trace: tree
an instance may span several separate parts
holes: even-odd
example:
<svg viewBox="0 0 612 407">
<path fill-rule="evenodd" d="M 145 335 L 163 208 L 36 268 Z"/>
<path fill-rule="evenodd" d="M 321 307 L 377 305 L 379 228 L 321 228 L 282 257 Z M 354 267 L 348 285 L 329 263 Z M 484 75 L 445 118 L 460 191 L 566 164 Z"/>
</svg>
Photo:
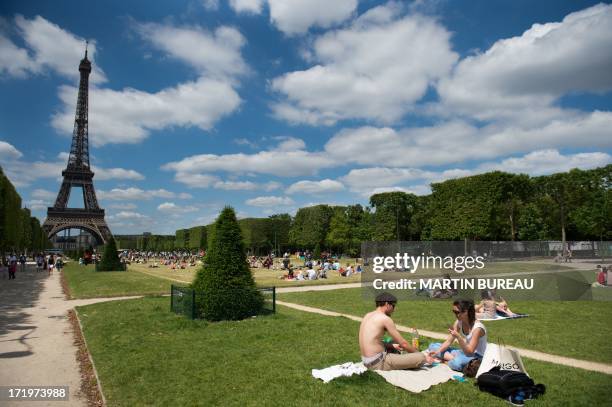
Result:
<svg viewBox="0 0 612 407">
<path fill-rule="evenodd" d="M 375 194 L 370 197 L 370 204 L 376 211 L 374 215 L 374 225 L 372 233 L 372 238 L 377 241 L 407 240 L 409 236 L 409 225 L 417 203 L 418 199 L 416 195 L 398 191 Z"/>
<path fill-rule="evenodd" d="M 318 244 L 323 245 L 328 232 L 331 218 L 334 212 L 333 208 L 327 205 L 318 205 L 310 207 L 300 208 L 297 212 L 289 234 L 291 242 L 297 247 L 312 250 Z"/>
<path fill-rule="evenodd" d="M 192 286 L 196 293 L 197 313 L 199 317 L 214 321 L 223 320 L 239 320 L 259 313 L 263 306 L 263 297 L 256 287 L 253 277 L 246 261 L 246 254 L 240 228 L 234 210 L 230 207 L 225 207 L 215 222 L 214 231 L 209 238 L 208 249 L 204 264 L 197 274 Z"/>
<path fill-rule="evenodd" d="M 510 239 L 516 235 L 517 215 L 530 185 L 528 176 L 511 174 L 496 171 L 474 176 L 454 179 L 432 184 L 432 193 L 429 199 L 429 210 L 430 238 L 437 240 L 458 240 L 466 238 L 477 240 L 487 239 L 492 240 Z"/>
<path fill-rule="evenodd" d="M 346 254 L 356 257 L 359 255 L 361 242 L 370 240 L 371 236 L 371 216 L 370 212 L 366 211 L 360 204 L 343 207 L 335 207 L 333 216 L 330 221 L 329 229 L 326 240 L 327 244 L 333 249 Z"/>
<path fill-rule="evenodd" d="M 571 174 L 577 179 L 575 186 L 579 188 L 578 193 L 580 199 L 576 207 L 569 215 L 569 219 L 576 227 L 578 233 L 583 238 L 603 240 L 612 238 L 612 163 L 608 166 L 587 171 L 572 170 Z"/>
<path fill-rule="evenodd" d="M 529 203 L 522 208 L 520 218 L 518 225 L 518 236 L 520 240 L 543 240 L 549 238 L 549 230 L 539 205 L 535 203 Z"/>
<path fill-rule="evenodd" d="M 190 250 L 197 250 L 201 249 L 206 246 L 206 226 L 197 226 L 189 229 L 189 242 L 188 246 Z"/>
<path fill-rule="evenodd" d="M 176 235 L 174 247 L 178 249 L 184 249 L 188 247 L 189 241 L 189 230 L 187 229 L 181 229 L 176 231 Z"/>
<path fill-rule="evenodd" d="M 289 234 L 291 227 L 292 220 L 290 215 L 286 213 L 282 214 L 277 214 L 269 216 L 270 222 L 270 239 L 273 245 L 273 249 L 279 256 L 290 244 Z"/>
<path fill-rule="evenodd" d="M 98 264 L 97 269 L 99 271 L 119 271 L 123 270 L 123 266 L 118 256 L 116 244 L 114 237 L 111 236 L 105 245 L 103 255 L 101 260 Z"/>
</svg>

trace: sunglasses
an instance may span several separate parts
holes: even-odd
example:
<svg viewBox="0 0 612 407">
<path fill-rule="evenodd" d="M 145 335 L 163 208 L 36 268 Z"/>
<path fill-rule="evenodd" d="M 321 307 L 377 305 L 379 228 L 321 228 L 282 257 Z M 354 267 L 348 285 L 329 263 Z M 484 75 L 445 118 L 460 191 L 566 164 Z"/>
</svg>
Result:
<svg viewBox="0 0 612 407">
<path fill-rule="evenodd" d="M 465 311 L 462 311 L 452 310 L 452 312 L 456 315 L 458 315 Z"/>
</svg>

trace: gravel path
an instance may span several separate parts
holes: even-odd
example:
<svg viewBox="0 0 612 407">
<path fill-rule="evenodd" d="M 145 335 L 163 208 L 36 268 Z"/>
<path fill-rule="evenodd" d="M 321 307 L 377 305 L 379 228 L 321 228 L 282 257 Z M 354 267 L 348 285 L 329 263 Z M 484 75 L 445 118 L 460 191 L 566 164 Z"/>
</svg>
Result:
<svg viewBox="0 0 612 407">
<path fill-rule="evenodd" d="M 18 272 L 15 280 L 0 279 L 0 386 L 69 386 L 69 401 L 34 402 L 35 406 L 86 406 L 86 400 L 79 392 L 81 380 L 72 330 L 67 317 L 67 311 L 75 306 L 136 297 L 105 298 L 67 301 L 62 292 L 59 273 L 48 276 L 47 272 L 36 272 L 33 264 L 28 266 L 25 272 Z M 0 401 L 0 405 L 22 407 L 33 404 L 21 401 L 10 402 Z"/>
</svg>

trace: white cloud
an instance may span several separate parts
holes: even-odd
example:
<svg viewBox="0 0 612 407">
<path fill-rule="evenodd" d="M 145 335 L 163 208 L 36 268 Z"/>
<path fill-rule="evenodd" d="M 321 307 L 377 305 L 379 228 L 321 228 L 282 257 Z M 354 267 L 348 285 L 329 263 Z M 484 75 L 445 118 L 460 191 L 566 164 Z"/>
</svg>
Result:
<svg viewBox="0 0 612 407">
<path fill-rule="evenodd" d="M 219 0 L 204 0 L 202 1 L 205 9 L 210 11 L 214 11 L 218 10 L 219 6 Z"/>
<path fill-rule="evenodd" d="M 604 166 L 612 162 L 612 156 L 607 153 L 599 152 L 587 153 L 563 154 L 556 150 L 547 149 L 530 152 L 523 156 L 506 158 L 499 161 L 491 161 L 482 163 L 471 169 L 454 168 L 438 171 L 426 170 L 415 168 L 398 168 L 376 167 L 353 169 L 339 179 L 348 186 L 351 191 L 368 197 L 375 193 L 394 191 L 410 192 L 420 195 L 430 193 L 429 183 L 442 182 L 446 180 L 474 175 L 497 170 L 512 173 L 525 173 L 532 176 L 544 175 L 568 171 L 574 168 L 579 168 L 584 170 Z"/>
<path fill-rule="evenodd" d="M 523 114 L 533 120 L 535 115 L 543 116 L 543 120 L 549 120 L 549 116 L 561 116 L 566 112 L 550 106 L 560 97 L 570 92 L 592 92 L 601 93 L 612 88 L 612 5 L 600 4 L 568 15 L 561 22 L 535 24 L 520 36 L 496 41 L 486 52 L 462 59 L 451 76 L 440 81 L 438 89 L 443 103 L 436 112 L 440 113 L 449 111 L 469 115 L 482 120 L 506 118 L 524 121 Z"/>
<path fill-rule="evenodd" d="M 292 199 L 288 197 L 272 196 L 263 196 L 255 198 L 251 199 L 248 199 L 245 203 L 250 206 L 263 207 L 271 207 L 292 205 L 295 203 Z"/>
<path fill-rule="evenodd" d="M 242 153 L 221 155 L 205 154 L 191 156 L 177 162 L 171 162 L 163 165 L 162 169 L 176 171 L 175 181 L 188 183 L 190 177 L 196 178 L 201 177 L 209 182 L 206 186 L 210 185 L 215 177 L 205 174 L 213 172 L 247 173 L 266 174 L 286 177 L 315 174 L 320 169 L 333 167 L 338 165 L 323 153 L 311 153 L 303 150 L 289 151 L 284 150 L 287 146 L 285 139 L 281 144 L 281 151 L 274 149 L 253 154 L 246 154 Z M 300 147 L 304 144 L 291 139 L 290 143 L 295 147 Z"/>
<path fill-rule="evenodd" d="M 164 202 L 157 207 L 157 210 L 164 213 L 169 214 L 175 215 L 188 213 L 198 211 L 198 208 L 191 206 L 183 206 L 177 205 L 172 202 Z"/>
<path fill-rule="evenodd" d="M 304 150 L 306 147 L 305 142 L 301 139 L 296 138 L 292 137 L 281 137 L 277 139 L 281 142 L 272 150 L 279 151 L 287 151 Z"/>
<path fill-rule="evenodd" d="M 61 173 L 66 167 L 68 153 L 60 153 L 55 161 L 43 161 L 27 162 L 22 160 L 16 159 L 6 161 L 3 165 L 5 172 L 16 186 L 26 186 L 39 179 L 56 179 L 62 181 Z M 141 174 L 133 170 L 118 168 L 106 168 L 94 166 L 93 170 L 95 173 L 94 180 L 109 180 L 113 179 L 124 180 L 140 180 L 145 178 Z M 0 141 L 0 158 L 2 158 L 2 150 L 3 142 Z M 13 152 L 13 157 L 21 157 L 17 155 Z M 8 145 L 12 147 L 9 143 L 4 143 Z"/>
<path fill-rule="evenodd" d="M 268 0 L 270 11 L 270 18 L 272 23 L 280 30 L 288 35 L 293 35 L 306 32 L 310 27 L 315 26 L 326 28 L 342 22 L 351 16 L 356 9 L 358 0 L 335 0 L 331 1 L 325 0 Z"/>
<path fill-rule="evenodd" d="M 200 78 L 152 92 L 129 88 L 118 90 L 94 86 L 90 88 L 89 122 L 90 140 L 95 147 L 110 143 L 138 143 L 147 138 L 150 132 L 175 126 L 184 127 L 197 127 L 203 130 L 210 130 L 218 120 L 235 111 L 240 105 L 241 99 L 236 90 L 238 76 L 248 73 L 248 68 L 241 55 L 240 51 L 245 42 L 244 37 L 234 27 L 220 26 L 212 33 L 198 26 L 178 27 L 166 24 L 136 23 L 134 28 L 146 40 L 169 56 L 193 66 L 198 72 Z M 59 132 L 66 135 L 72 134 L 75 108 L 78 90 L 75 86 L 60 86 L 59 97 L 63 104 L 61 110 L 52 117 L 52 125 Z M 72 64 L 72 70 L 78 65 Z"/>
<path fill-rule="evenodd" d="M 37 67 L 34 62 L 29 56 L 27 50 L 18 47 L 8 38 L 0 34 L 0 76 L 11 76 L 21 78 L 23 78 L 27 76 L 29 72 L 37 71 Z"/>
<path fill-rule="evenodd" d="M 3 162 L 3 168 L 7 176 L 16 187 L 24 187 L 39 179 L 54 178 L 61 181 L 61 173 L 65 168 L 65 163 L 61 162 L 47 162 L 43 161 L 29 162 L 25 162 L 21 160 Z"/>
<path fill-rule="evenodd" d="M 299 181 L 291 185 L 286 191 L 287 194 L 294 194 L 298 193 L 309 194 L 321 194 L 338 192 L 344 189 L 344 185 L 340 182 L 335 180 L 327 179 L 317 181 L 313 181 L 305 180 Z"/>
<path fill-rule="evenodd" d="M 137 208 L 138 206 L 132 203 L 127 203 L 123 204 L 112 204 L 108 206 L 108 207 L 112 209 L 127 210 L 132 210 Z"/>
<path fill-rule="evenodd" d="M 110 217 L 112 219 L 126 220 L 139 219 L 144 219 L 148 218 L 148 216 L 141 214 L 137 212 L 129 211 L 122 211 Z"/>
<path fill-rule="evenodd" d="M 115 188 L 108 191 L 102 190 L 97 191 L 98 198 L 105 200 L 119 201 L 124 200 L 149 200 L 155 198 L 167 198 L 165 199 L 174 198 L 187 199 L 192 196 L 188 194 L 178 194 L 164 189 L 150 190 L 144 190 L 137 188 L 132 187 L 124 189 Z"/>
<path fill-rule="evenodd" d="M 0 51 L 4 56 L 13 58 L 6 62 L 5 70 L 17 76 L 24 76 L 28 73 L 36 74 L 43 73 L 49 69 L 63 76 L 77 80 L 79 76 L 78 65 L 84 55 L 85 47 L 85 39 L 74 35 L 42 17 L 38 16 L 30 20 L 18 15 L 15 19 L 15 23 L 29 50 L 18 48 L 6 38 L 0 40 Z M 101 83 L 106 81 L 105 73 L 93 63 L 90 81 L 94 83 Z M 95 62 L 96 46 L 95 41 L 90 41 L 88 49 L 88 60 Z"/>
<path fill-rule="evenodd" d="M 609 131 L 612 126 L 612 112 L 596 112 L 579 114 L 548 122 L 541 126 L 524 128 L 519 125 L 505 125 L 493 124 L 479 128 L 459 120 L 445 122 L 428 127 L 408 128 L 397 130 L 390 128 L 363 127 L 341 131 L 331 138 L 325 146 L 326 151 L 348 161 L 365 165 L 378 165 L 384 162 L 386 166 L 413 167 L 443 165 L 474 160 L 490 159 L 511 154 L 550 148 L 583 148 L 587 145 L 593 148 L 612 148 L 612 140 Z"/>
<path fill-rule="evenodd" d="M 219 181 L 214 184 L 214 188 L 218 189 L 229 190 L 253 190 L 258 189 L 259 186 L 257 184 L 250 181 Z"/>
<path fill-rule="evenodd" d="M 95 174 L 95 179 L 100 180 L 120 179 L 125 180 L 142 180 L 146 177 L 134 170 L 125 169 L 121 168 L 109 168 L 107 169 L 94 166 L 93 165 L 92 170 Z"/>
<path fill-rule="evenodd" d="M 283 185 L 281 183 L 274 181 L 270 181 L 266 183 L 263 186 L 266 191 L 271 191 L 282 188 Z"/>
<path fill-rule="evenodd" d="M 187 172 L 177 172 L 175 175 L 175 181 L 186 185 L 191 188 L 211 188 L 225 190 L 260 190 L 271 191 L 283 187 L 280 183 L 273 181 L 265 183 L 257 183 L 250 181 L 237 181 L 233 180 L 227 181 L 223 181 L 218 177 L 213 175 Z"/>
<path fill-rule="evenodd" d="M 479 165 L 477 171 L 481 172 L 498 170 L 515 173 L 525 173 L 531 175 L 541 175 L 568 171 L 574 168 L 586 169 L 590 169 L 604 166 L 612 163 L 612 157 L 610 154 L 601 152 L 585 153 L 580 153 L 564 155 L 555 150 L 550 149 L 548 150 L 541 150 L 530 153 L 522 157 L 513 157 L 505 159 L 498 163 L 490 162 Z"/>
<path fill-rule="evenodd" d="M 193 66 L 204 75 L 220 79 L 226 79 L 247 73 L 248 68 L 241 55 L 240 50 L 246 41 L 242 34 L 235 28 L 227 26 L 220 26 L 214 32 L 210 32 L 198 26 L 184 27 L 176 27 L 171 25 L 151 23 L 136 24 L 136 29 L 145 40 L 149 41 L 152 45 L 173 57 Z"/>
<path fill-rule="evenodd" d="M 264 0 L 229 0 L 229 5 L 236 13 L 259 14 L 262 12 L 263 4 Z"/>
<path fill-rule="evenodd" d="M 11 144 L 7 142 L 0 140 L 0 159 L 3 161 L 16 160 L 22 157 L 24 155 Z"/>
<path fill-rule="evenodd" d="M 244 145 L 253 148 L 257 148 L 257 144 L 252 141 L 251 141 L 246 138 L 237 138 L 239 139 L 234 139 L 233 142 L 237 145 L 242 146 Z"/>
<path fill-rule="evenodd" d="M 41 200 L 49 201 L 53 201 L 55 200 L 57 196 L 57 192 L 53 192 L 48 190 L 38 188 L 33 190 L 30 194 L 31 198 Z"/>
<path fill-rule="evenodd" d="M 174 126 L 191 127 L 198 127 L 203 130 L 210 130 L 216 121 L 234 111 L 239 106 L 241 101 L 239 96 L 229 83 L 202 77 L 193 82 L 186 82 L 170 88 L 166 88 L 155 93 L 151 93 L 129 88 L 119 91 L 110 89 L 94 88 L 90 89 L 90 106 L 89 122 L 90 142 L 95 146 L 101 146 L 110 143 L 138 143 L 147 138 L 150 132 Z M 52 125 L 59 132 L 68 135 L 72 134 L 78 89 L 70 86 L 61 86 L 58 94 L 64 105 L 61 111 L 52 117 Z"/>
<path fill-rule="evenodd" d="M 46 211 L 49 206 L 51 206 L 51 202 L 39 199 L 34 199 L 25 202 L 25 207 L 30 209 L 32 211 Z"/>
<path fill-rule="evenodd" d="M 275 116 L 293 123 L 320 124 L 330 125 L 339 120 L 357 118 L 387 123 L 396 121 L 412 109 L 414 104 L 425 95 L 429 85 L 448 74 L 458 55 L 452 51 L 450 45 L 450 33 L 433 18 L 417 15 L 402 16 L 400 9 L 395 3 L 370 10 L 355 20 L 349 28 L 329 32 L 316 39 L 313 46 L 313 57 L 318 63 L 308 70 L 290 72 L 272 80 L 272 89 L 283 95 L 284 99 L 272 106 Z"/>
</svg>

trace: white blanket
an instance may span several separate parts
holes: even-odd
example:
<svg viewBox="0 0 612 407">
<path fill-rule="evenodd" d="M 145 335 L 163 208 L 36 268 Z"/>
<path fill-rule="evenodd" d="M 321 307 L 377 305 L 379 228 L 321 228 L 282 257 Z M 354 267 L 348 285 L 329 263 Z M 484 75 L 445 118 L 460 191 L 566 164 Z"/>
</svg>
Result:
<svg viewBox="0 0 612 407">
<path fill-rule="evenodd" d="M 414 393 L 419 393 L 430 388 L 431 386 L 446 382 L 450 380 L 455 376 L 463 377 L 463 374 L 452 370 L 445 364 L 439 364 L 432 367 L 421 367 L 420 369 L 408 370 L 398 370 L 384 371 L 376 370 L 376 372 L 384 378 L 388 382 L 393 385 L 404 389 Z"/>
<path fill-rule="evenodd" d="M 322 380 L 326 383 L 336 378 L 345 376 L 346 377 L 352 376 L 354 373 L 359 375 L 368 370 L 361 362 L 357 363 L 348 362 L 340 365 L 336 365 L 323 369 L 312 369 L 312 376 L 318 379 Z"/>
<path fill-rule="evenodd" d="M 499 314 L 495 314 L 497 315 L 493 318 L 489 318 L 485 317 L 479 318 L 480 321 L 489 321 L 502 320 L 511 319 L 524 318 L 530 316 L 527 314 L 516 314 L 513 316 L 503 316 Z"/>
<path fill-rule="evenodd" d="M 449 381 L 455 376 L 463 376 L 463 374 L 452 370 L 445 364 L 440 364 L 432 367 L 421 367 L 420 369 L 383 371 L 377 370 L 375 372 L 382 376 L 388 382 L 393 385 L 415 393 L 419 393 L 430 388 L 431 386 Z M 326 383 L 336 378 L 346 376 L 359 375 L 367 371 L 363 363 L 356 363 L 348 362 L 340 365 L 336 365 L 323 369 L 312 369 L 312 376 L 322 380 Z"/>
</svg>

